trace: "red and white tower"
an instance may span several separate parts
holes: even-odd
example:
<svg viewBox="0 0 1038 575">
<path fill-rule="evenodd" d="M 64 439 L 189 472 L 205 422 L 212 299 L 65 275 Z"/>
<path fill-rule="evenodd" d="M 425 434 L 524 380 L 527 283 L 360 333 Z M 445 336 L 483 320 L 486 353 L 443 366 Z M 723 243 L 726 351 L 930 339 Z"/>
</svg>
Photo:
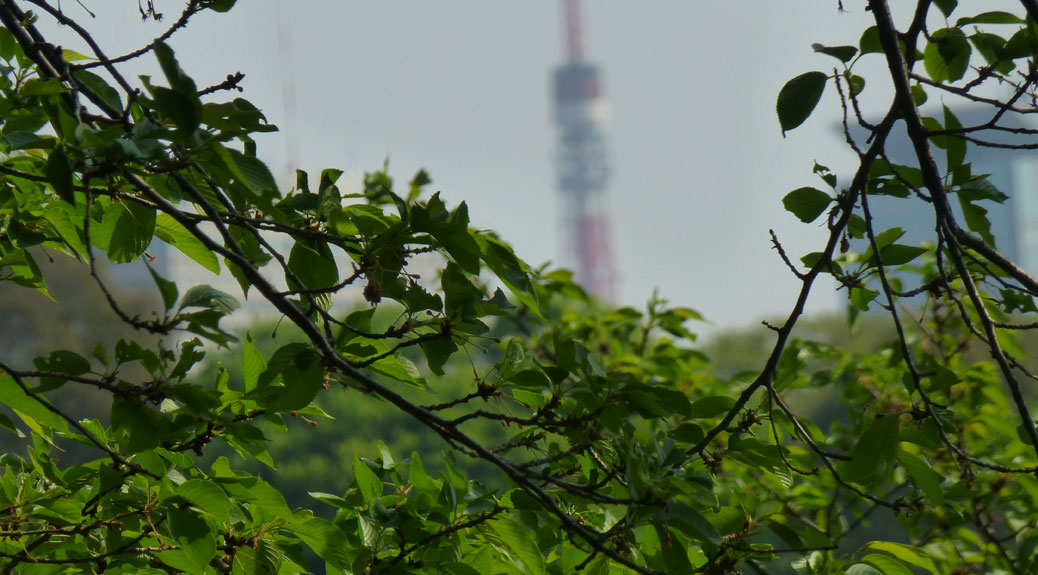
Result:
<svg viewBox="0 0 1038 575">
<path fill-rule="evenodd" d="M 575 279 L 599 299 L 615 303 L 617 295 L 611 228 L 606 195 L 610 173 L 609 160 L 605 144 L 604 129 L 608 114 L 598 67 L 585 61 L 581 0 L 563 0 L 567 60 L 554 71 L 554 119 L 559 131 L 559 144 L 556 158 L 557 182 L 562 204 L 562 232 L 567 252 L 563 262 L 575 268 Z"/>
</svg>

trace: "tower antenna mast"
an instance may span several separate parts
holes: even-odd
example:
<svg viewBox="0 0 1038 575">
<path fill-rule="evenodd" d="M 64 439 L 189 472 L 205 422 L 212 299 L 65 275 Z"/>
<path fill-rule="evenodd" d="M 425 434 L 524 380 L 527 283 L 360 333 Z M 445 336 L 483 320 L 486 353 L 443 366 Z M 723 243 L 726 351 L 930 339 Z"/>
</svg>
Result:
<svg viewBox="0 0 1038 575">
<path fill-rule="evenodd" d="M 615 302 L 617 297 L 616 275 L 612 245 L 612 236 L 606 193 L 611 172 L 604 134 L 609 112 L 603 94 L 599 68 L 585 60 L 584 26 L 581 0 L 562 0 L 565 24 L 566 61 L 554 70 L 554 118 L 559 138 L 556 158 L 557 186 L 562 206 L 561 226 L 566 248 L 565 262 L 575 268 L 576 280 L 602 301 Z"/>
</svg>

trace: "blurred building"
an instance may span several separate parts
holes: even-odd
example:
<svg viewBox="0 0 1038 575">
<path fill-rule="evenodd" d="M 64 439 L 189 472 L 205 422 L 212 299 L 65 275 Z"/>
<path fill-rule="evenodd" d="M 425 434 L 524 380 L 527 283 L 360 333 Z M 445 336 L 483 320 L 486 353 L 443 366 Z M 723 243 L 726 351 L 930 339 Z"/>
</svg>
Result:
<svg viewBox="0 0 1038 575">
<path fill-rule="evenodd" d="M 987 174 L 989 182 L 1009 198 L 1003 203 L 981 199 L 973 203 L 987 211 L 986 215 L 991 224 L 991 233 L 999 250 L 1030 273 L 1038 275 L 1038 154 L 1033 150 L 983 147 L 969 143 L 967 147 L 966 162 L 970 163 L 972 175 Z M 877 231 L 900 226 L 906 233 L 898 243 L 917 245 L 922 241 L 935 241 L 936 220 L 932 205 L 915 198 L 900 198 L 870 194 L 869 203 Z M 898 124 L 887 140 L 886 155 L 892 163 L 913 166 L 918 165 L 913 148 L 902 125 Z M 989 121 L 993 112 L 991 107 L 964 107 L 953 111 L 963 126 L 981 125 Z M 981 139 L 1002 144 L 1026 143 L 1026 138 L 1003 132 L 984 131 L 972 134 Z M 967 228 L 959 198 L 956 194 L 950 194 L 951 207 L 962 227 Z M 945 151 L 932 145 L 934 157 L 943 174 L 946 168 Z M 1025 127 L 1020 119 L 1007 118 L 998 124 L 1008 127 Z M 859 141 L 864 141 L 864 132 L 860 130 L 852 132 Z M 944 119 L 940 112 L 932 114 L 939 119 Z"/>
</svg>

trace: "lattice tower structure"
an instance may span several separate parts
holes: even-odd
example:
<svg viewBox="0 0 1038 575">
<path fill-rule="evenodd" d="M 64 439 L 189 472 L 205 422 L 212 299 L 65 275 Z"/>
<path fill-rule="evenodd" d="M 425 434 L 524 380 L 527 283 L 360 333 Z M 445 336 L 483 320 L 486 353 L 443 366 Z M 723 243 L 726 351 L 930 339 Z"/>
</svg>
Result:
<svg viewBox="0 0 1038 575">
<path fill-rule="evenodd" d="M 615 302 L 617 297 L 617 277 L 612 246 L 612 233 L 607 200 L 607 193 L 611 169 L 606 145 L 605 128 L 608 117 L 608 107 L 603 93 L 600 69 L 585 59 L 581 0 L 564 0 L 566 61 L 554 70 L 554 121 L 558 129 L 558 145 L 556 157 L 557 183 L 562 208 L 560 221 L 566 253 L 563 262 L 574 267 L 576 280 L 598 298 L 608 302 Z"/>
</svg>

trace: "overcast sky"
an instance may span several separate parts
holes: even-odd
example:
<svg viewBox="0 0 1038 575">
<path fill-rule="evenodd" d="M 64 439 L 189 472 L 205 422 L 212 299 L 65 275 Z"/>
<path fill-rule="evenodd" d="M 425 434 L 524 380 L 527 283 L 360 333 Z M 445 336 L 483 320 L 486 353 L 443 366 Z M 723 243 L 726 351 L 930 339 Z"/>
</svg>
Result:
<svg viewBox="0 0 1038 575">
<path fill-rule="evenodd" d="M 810 171 L 815 160 L 845 174 L 855 162 L 833 133 L 839 107 L 830 85 L 816 117 L 783 139 L 774 111 L 775 97 L 786 80 L 809 70 L 831 71 L 838 61 L 812 52 L 811 43 L 854 44 L 871 21 L 862 1 L 844 0 L 847 12 L 838 12 L 836 0 L 785 0 L 781 2 L 736 2 L 586 0 L 587 57 L 602 66 L 612 119 L 608 132 L 615 175 L 609 192 L 623 302 L 641 307 L 656 286 L 671 302 L 700 309 L 716 326 L 742 325 L 789 310 L 799 285 L 771 248 L 767 229 L 774 228 L 793 258 L 821 248 L 825 238 L 824 225 L 803 225 L 782 209 L 781 198 L 796 187 L 822 184 Z M 550 70 L 563 60 L 561 8 L 557 1 L 511 2 L 491 0 L 286 2 L 247 0 L 227 14 L 204 13 L 170 40 L 183 66 L 202 85 L 217 83 L 230 73 L 245 72 L 244 96 L 261 108 L 283 133 L 260 140 L 260 154 L 276 172 L 287 168 L 288 140 L 296 142 L 303 168 L 315 172 L 326 167 L 339 167 L 353 183 L 389 156 L 392 173 L 403 183 L 422 166 L 450 202 L 468 201 L 475 226 L 498 230 L 531 265 L 558 259 L 559 245 L 552 159 L 556 134 L 551 123 Z M 112 55 L 148 40 L 176 18 L 184 3 L 156 0 L 167 21 L 141 24 L 135 2 L 83 1 L 99 15 L 91 24 Z M 834 309 L 845 300 L 829 282 L 817 286 L 811 310 Z M 156 73 L 153 57 L 136 62 L 134 71 Z M 283 104 L 286 82 L 294 84 L 295 107 Z M 886 95 L 878 80 L 869 90 L 879 103 Z M 73 1 L 62 5 L 74 17 L 83 14 Z"/>
</svg>

